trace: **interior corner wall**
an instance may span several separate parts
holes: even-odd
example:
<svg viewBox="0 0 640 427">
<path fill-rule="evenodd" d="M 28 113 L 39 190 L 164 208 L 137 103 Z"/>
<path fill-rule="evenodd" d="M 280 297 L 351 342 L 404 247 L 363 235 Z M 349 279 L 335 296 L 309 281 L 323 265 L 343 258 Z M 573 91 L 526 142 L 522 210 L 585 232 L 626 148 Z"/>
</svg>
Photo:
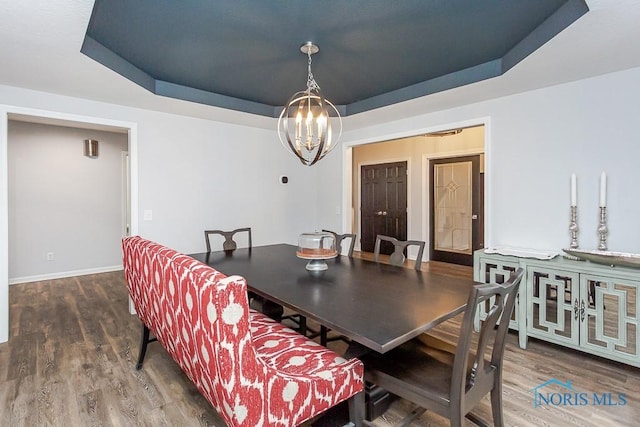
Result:
<svg viewBox="0 0 640 427">
<path fill-rule="evenodd" d="M 121 265 L 121 240 L 123 233 L 123 189 L 122 152 L 129 148 L 126 134 L 16 121 L 9 121 L 8 130 L 9 262 L 8 268 L 10 284 L 52 277 L 70 276 L 88 272 L 118 269 Z M 95 159 L 83 156 L 84 139 L 99 140 L 99 155 Z"/>
</svg>

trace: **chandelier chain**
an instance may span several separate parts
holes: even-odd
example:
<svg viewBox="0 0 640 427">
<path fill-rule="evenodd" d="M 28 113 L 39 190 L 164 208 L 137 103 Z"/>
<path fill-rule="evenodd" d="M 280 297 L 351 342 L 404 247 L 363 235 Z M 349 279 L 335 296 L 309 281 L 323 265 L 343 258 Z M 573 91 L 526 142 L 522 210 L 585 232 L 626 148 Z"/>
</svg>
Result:
<svg viewBox="0 0 640 427">
<path fill-rule="evenodd" d="M 312 59 L 310 49 L 307 53 L 308 57 L 308 71 L 307 90 L 309 93 L 313 90 L 314 91 L 320 91 L 320 87 L 319 86 L 316 82 L 312 73 L 311 68 Z"/>
</svg>

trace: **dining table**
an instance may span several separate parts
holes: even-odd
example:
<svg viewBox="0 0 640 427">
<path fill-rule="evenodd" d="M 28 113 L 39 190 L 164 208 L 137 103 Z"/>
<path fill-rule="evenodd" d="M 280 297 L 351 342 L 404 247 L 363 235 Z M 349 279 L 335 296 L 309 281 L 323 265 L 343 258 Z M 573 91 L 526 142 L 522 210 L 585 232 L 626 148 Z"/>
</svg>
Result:
<svg viewBox="0 0 640 427">
<path fill-rule="evenodd" d="M 328 268 L 323 271 L 310 271 L 305 268 L 308 260 L 296 257 L 297 246 L 289 244 L 274 244 L 233 250 L 189 254 L 193 258 L 206 264 L 228 276 L 239 275 L 245 278 L 250 291 L 283 306 L 340 334 L 370 351 L 385 353 L 464 311 L 469 293 L 475 282 L 470 279 L 455 277 L 367 260 L 339 255 L 332 259 L 326 260 Z"/>
</svg>

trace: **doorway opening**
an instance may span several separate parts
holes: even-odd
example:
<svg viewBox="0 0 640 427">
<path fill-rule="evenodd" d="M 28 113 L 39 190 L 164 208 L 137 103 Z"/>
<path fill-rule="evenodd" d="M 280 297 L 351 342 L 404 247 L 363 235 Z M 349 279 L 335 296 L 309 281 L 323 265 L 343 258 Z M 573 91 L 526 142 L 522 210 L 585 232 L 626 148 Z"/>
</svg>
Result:
<svg viewBox="0 0 640 427">
<path fill-rule="evenodd" d="M 436 260 L 464 265 L 472 265 L 472 251 L 482 246 L 484 239 L 484 187 L 486 119 L 442 130 L 427 132 L 417 135 L 352 146 L 350 150 L 351 161 L 347 172 L 352 184 L 347 183 L 351 205 L 351 218 L 345 218 L 346 222 L 357 235 L 356 250 L 363 252 L 373 251 L 376 233 L 384 234 L 376 230 L 385 229 L 384 207 L 395 206 L 403 200 L 394 199 L 383 203 L 380 198 L 387 197 L 388 191 L 372 189 L 368 181 L 372 170 L 381 169 L 398 162 L 406 162 L 406 180 L 404 184 L 406 199 L 406 213 L 404 224 L 400 218 L 388 222 L 395 226 L 400 240 L 421 240 L 427 244 L 423 261 Z M 469 186 L 469 191 L 475 189 L 472 212 L 469 217 L 475 227 L 467 227 L 475 233 L 469 238 L 471 255 L 466 257 L 442 257 L 442 239 L 434 241 L 433 221 L 436 214 L 436 205 L 433 198 L 434 179 L 430 164 L 441 164 L 436 169 L 443 168 L 446 162 L 466 157 L 475 158 L 476 168 L 470 173 L 475 175 L 473 186 Z M 382 183 L 378 176 L 377 185 L 385 185 L 394 189 L 394 194 L 401 193 L 396 182 Z M 451 230 L 451 236 L 459 237 L 459 230 Z M 409 259 L 415 259 L 416 252 L 407 254 Z M 375 203 L 369 202 L 366 197 L 374 197 Z M 478 219 L 471 219 L 476 214 Z M 459 251 L 459 245 L 454 248 Z"/>
<path fill-rule="evenodd" d="M 8 341 L 9 332 L 9 278 L 8 267 L 9 243 L 8 216 L 9 212 L 8 183 L 8 162 L 7 155 L 9 121 L 11 120 L 42 124 L 50 124 L 76 128 L 101 130 L 111 132 L 122 132 L 127 134 L 127 150 L 130 156 L 130 198 L 129 215 L 131 219 L 130 228 L 132 234 L 138 233 L 137 212 L 138 208 L 137 203 L 138 180 L 137 163 L 137 125 L 133 123 L 41 110 L 9 106 L 1 106 L 0 113 L 0 177 L 0 205 L 0 265 L 0 311 L 0 343 Z"/>
</svg>

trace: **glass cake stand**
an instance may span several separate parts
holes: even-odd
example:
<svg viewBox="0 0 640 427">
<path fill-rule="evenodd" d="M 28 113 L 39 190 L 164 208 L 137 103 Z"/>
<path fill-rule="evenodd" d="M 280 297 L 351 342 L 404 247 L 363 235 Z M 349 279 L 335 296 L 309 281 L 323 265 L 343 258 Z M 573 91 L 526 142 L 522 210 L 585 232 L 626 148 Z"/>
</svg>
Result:
<svg viewBox="0 0 640 427">
<path fill-rule="evenodd" d="M 335 237 L 332 233 L 322 232 L 316 232 L 312 233 L 303 233 L 299 236 L 298 247 L 296 253 L 297 257 L 309 260 L 305 268 L 310 271 L 323 271 L 328 269 L 327 259 L 335 258 L 338 254 L 336 247 L 336 241 Z"/>
</svg>

